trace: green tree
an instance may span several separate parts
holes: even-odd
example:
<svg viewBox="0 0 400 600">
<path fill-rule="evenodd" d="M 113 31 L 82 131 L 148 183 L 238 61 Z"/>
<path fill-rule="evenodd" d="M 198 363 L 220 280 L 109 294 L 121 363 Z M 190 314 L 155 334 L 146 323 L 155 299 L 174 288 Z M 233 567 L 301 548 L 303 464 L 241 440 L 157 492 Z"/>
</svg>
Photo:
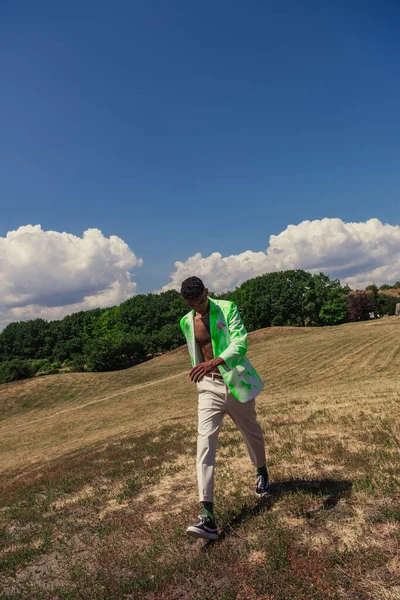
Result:
<svg viewBox="0 0 400 600">
<path fill-rule="evenodd" d="M 145 358 L 145 350 L 142 343 L 134 335 L 119 331 L 116 331 L 111 334 L 95 337 L 87 341 L 84 348 L 84 356 L 88 371 L 101 371 L 116 370 L 126 368 L 142 362 Z"/>
<path fill-rule="evenodd" d="M 184 341 L 182 332 L 179 323 L 169 323 L 163 326 L 159 331 L 154 333 L 151 339 L 151 342 L 153 346 L 152 352 L 147 353 L 163 353 L 180 347 L 184 342 Z"/>
<path fill-rule="evenodd" d="M 43 349 L 43 345 L 48 325 L 47 321 L 40 319 L 34 319 L 29 321 L 18 322 L 10 323 L 1 333 L 1 358 L 5 360 L 13 358 L 44 358 Z"/>
<path fill-rule="evenodd" d="M 0 383 L 6 383 L 22 379 L 31 377 L 33 373 L 30 363 L 26 360 L 22 360 L 15 357 L 14 359 L 0 363 Z"/>
<path fill-rule="evenodd" d="M 376 307 L 376 311 L 379 315 L 384 316 L 391 316 L 395 315 L 396 305 L 399 301 L 399 297 L 388 295 L 389 294 L 380 293 L 377 302 Z"/>
<path fill-rule="evenodd" d="M 302 270 L 289 270 L 289 271 L 269 273 L 246 281 L 232 292 L 225 294 L 226 299 L 230 299 L 236 302 L 240 310 L 246 326 L 249 331 L 265 327 L 279 325 L 295 325 L 299 326 L 312 325 L 333 325 L 344 321 L 346 317 L 346 298 L 349 288 L 343 288 L 338 280 L 331 281 L 325 274 L 314 275 Z"/>
<path fill-rule="evenodd" d="M 379 293 L 379 289 L 377 285 L 375 284 L 371 284 L 366 287 L 366 291 L 371 294 L 375 304 L 376 304 L 378 299 Z"/>
<path fill-rule="evenodd" d="M 310 286 L 308 304 L 308 324 L 315 326 L 335 325 L 345 321 L 347 314 L 347 296 L 350 291 L 348 287 L 343 287 L 338 279 L 332 280 L 323 273 L 312 275 L 312 283 Z"/>
<path fill-rule="evenodd" d="M 72 372 L 84 372 L 85 370 L 85 359 L 83 355 L 84 354 L 77 354 L 79 353 L 71 355 L 73 356 L 69 360 L 69 367 Z"/>
<path fill-rule="evenodd" d="M 190 310 L 178 291 L 170 290 L 159 294 L 136 295 L 118 306 L 74 313 L 61 320 L 48 322 L 42 319 L 9 324 L 0 335 L 0 360 L 7 361 L 16 358 L 35 361 L 44 360 L 51 365 L 55 362 L 75 361 L 77 370 L 82 370 L 86 361 L 91 370 L 118 369 L 139 362 L 145 357 L 174 349 L 185 342 L 179 326 L 179 319 Z M 338 280 L 331 281 L 325 274 L 312 275 L 308 272 L 298 269 L 265 274 L 247 281 L 233 291 L 218 295 L 210 290 L 211 297 L 233 300 L 238 304 L 246 326 L 249 331 L 273 325 L 333 325 L 343 321 L 346 314 L 346 297 L 349 289 L 341 286 Z"/>
</svg>

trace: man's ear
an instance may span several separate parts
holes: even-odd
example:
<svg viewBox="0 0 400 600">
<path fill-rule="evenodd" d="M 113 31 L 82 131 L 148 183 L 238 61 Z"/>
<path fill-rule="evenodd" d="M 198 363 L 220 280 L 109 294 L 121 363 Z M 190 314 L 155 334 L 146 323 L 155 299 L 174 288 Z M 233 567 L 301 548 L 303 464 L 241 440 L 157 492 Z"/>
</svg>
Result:
<svg viewBox="0 0 400 600">
<path fill-rule="evenodd" d="M 208 296 L 209 290 L 208 292 L 208 288 L 205 288 L 205 291 Z"/>
</svg>

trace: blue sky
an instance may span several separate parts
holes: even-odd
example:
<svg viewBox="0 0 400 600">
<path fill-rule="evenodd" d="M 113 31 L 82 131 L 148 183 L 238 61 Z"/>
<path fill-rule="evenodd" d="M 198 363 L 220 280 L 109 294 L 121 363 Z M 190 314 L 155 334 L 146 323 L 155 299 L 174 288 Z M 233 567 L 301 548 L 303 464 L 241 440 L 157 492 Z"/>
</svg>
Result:
<svg viewBox="0 0 400 600">
<path fill-rule="evenodd" d="M 398 2 L 380 1 L 193 2 L 187 1 L 42 2 L 2 2 L 0 6 L 0 191 L 1 205 L 0 236 L 28 224 L 81 237 L 87 228 L 99 228 L 105 237 L 119 236 L 144 265 L 130 269 L 139 293 L 150 292 L 167 284 L 176 260 L 183 261 L 200 252 L 204 257 L 218 251 L 222 256 L 267 250 L 270 235 L 278 235 L 291 224 L 336 217 L 346 223 L 376 218 L 395 227 L 400 223 L 399 117 L 400 113 L 399 42 L 400 9 Z"/>
</svg>

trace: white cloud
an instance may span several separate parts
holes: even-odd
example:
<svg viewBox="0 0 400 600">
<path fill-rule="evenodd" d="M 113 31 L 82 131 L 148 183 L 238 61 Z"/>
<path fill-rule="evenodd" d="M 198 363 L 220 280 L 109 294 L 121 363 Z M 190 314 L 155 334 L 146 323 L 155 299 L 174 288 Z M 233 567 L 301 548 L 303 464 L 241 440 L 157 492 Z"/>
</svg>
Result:
<svg viewBox="0 0 400 600">
<path fill-rule="evenodd" d="M 8 233 L 5 238 L 0 237 L 0 331 L 8 322 L 35 318 L 58 319 L 77 311 L 118 304 L 134 294 L 137 289 L 130 272 L 133 268 L 142 266 L 143 261 L 135 255 L 121 238 L 114 236 L 106 238 L 99 229 L 89 229 L 80 237 L 65 232 L 43 231 L 40 225 L 26 225 Z M 169 283 L 160 290 L 179 289 L 182 281 L 193 274 L 201 277 L 209 288 L 217 292 L 233 289 L 247 279 L 272 271 L 299 268 L 315 272 L 322 271 L 355 288 L 363 288 L 370 283 L 392 283 L 400 279 L 400 227 L 381 223 L 377 218 L 359 223 L 346 223 L 339 219 L 326 218 L 321 220 L 305 221 L 297 225 L 290 225 L 278 235 L 271 235 L 267 250 L 257 252 L 249 251 L 224 257 L 217 251 L 205 257 L 198 253 L 184 261 L 177 261 Z"/>
<path fill-rule="evenodd" d="M 125 242 L 117 236 L 105 237 L 99 229 L 87 229 L 81 238 L 67 232 L 43 231 L 40 225 L 26 225 L 8 233 L 5 238 L 0 236 L 0 329 L 11 321 L 35 318 L 57 319 L 77 311 L 118 304 L 135 293 L 136 283 L 131 280 L 130 268 L 142 266 L 142 259 L 136 257 Z"/>
<path fill-rule="evenodd" d="M 321 271 L 348 284 L 353 288 L 362 288 L 372 282 L 377 284 L 392 283 L 400 279 L 400 227 L 382 223 L 377 219 L 371 219 L 365 222 L 355 223 L 346 223 L 337 218 L 325 218 L 321 220 L 304 221 L 297 225 L 290 225 L 278 235 L 271 235 L 267 250 L 258 252 L 247 251 L 240 254 L 223 257 L 218 251 L 204 258 L 199 252 L 183 262 L 175 261 L 175 271 L 170 274 L 171 281 L 160 290 L 179 289 L 182 281 L 187 277 L 194 275 L 200 276 L 209 288 L 216 292 L 220 292 L 233 289 L 247 279 L 269 272 L 290 269 L 302 269 L 317 273 Z"/>
</svg>

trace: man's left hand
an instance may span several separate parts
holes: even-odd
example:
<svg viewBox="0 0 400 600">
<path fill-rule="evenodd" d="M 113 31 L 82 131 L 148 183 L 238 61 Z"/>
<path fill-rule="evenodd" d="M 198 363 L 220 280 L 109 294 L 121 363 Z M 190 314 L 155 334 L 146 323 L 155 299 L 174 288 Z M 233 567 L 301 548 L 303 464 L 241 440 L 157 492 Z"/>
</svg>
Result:
<svg viewBox="0 0 400 600">
<path fill-rule="evenodd" d="M 200 363 L 191 369 L 189 376 L 190 380 L 196 382 L 200 381 L 204 376 L 211 372 L 215 370 L 218 365 L 222 364 L 223 361 L 217 359 L 213 359 L 208 361 Z"/>
</svg>

